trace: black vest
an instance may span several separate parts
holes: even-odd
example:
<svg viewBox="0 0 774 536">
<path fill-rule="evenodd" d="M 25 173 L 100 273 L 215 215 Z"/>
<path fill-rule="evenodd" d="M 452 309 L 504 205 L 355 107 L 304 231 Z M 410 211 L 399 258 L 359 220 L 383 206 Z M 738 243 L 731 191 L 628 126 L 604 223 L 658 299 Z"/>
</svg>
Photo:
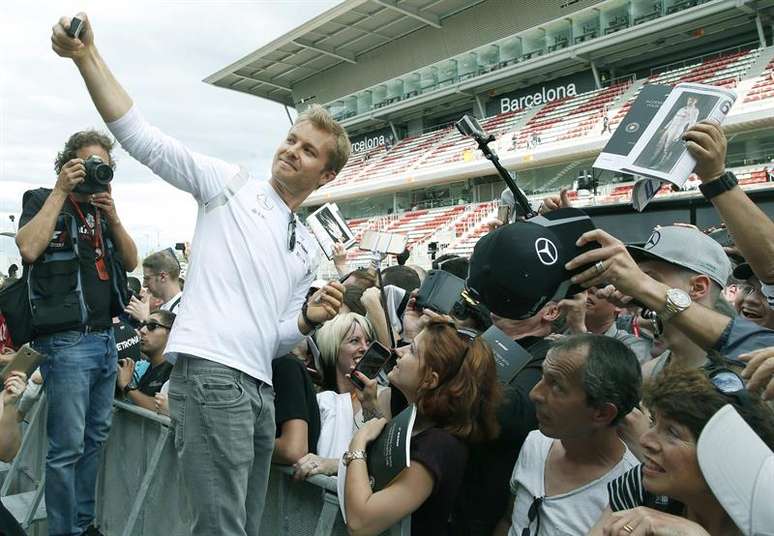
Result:
<svg viewBox="0 0 774 536">
<path fill-rule="evenodd" d="M 46 250 L 33 264 L 25 267 L 28 278 L 28 292 L 34 336 L 56 333 L 67 330 L 82 330 L 89 325 L 89 311 L 84 297 L 83 276 L 81 272 L 80 257 L 84 252 L 80 251 L 78 240 L 78 221 L 73 215 L 63 211 L 58 215 L 59 221 L 68 232 L 68 244 L 56 251 Z M 103 218 L 101 223 L 104 242 L 106 267 L 110 276 L 111 300 L 110 310 L 113 317 L 122 313 L 128 302 L 128 292 L 126 274 L 122 262 L 110 237 L 108 224 Z"/>
</svg>

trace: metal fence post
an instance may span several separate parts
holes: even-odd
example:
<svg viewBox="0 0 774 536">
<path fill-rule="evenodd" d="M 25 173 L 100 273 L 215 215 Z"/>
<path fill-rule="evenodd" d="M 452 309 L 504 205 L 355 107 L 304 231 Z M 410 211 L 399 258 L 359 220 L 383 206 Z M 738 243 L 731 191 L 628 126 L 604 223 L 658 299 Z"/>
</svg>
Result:
<svg viewBox="0 0 774 536">
<path fill-rule="evenodd" d="M 134 529 L 141 510 L 144 507 L 145 499 L 154 478 L 165 446 L 169 436 L 169 428 L 166 426 L 161 426 L 160 434 L 156 442 L 151 460 L 147 467 L 139 489 L 136 496 L 126 525 L 123 532 L 123 536 L 132 536 L 135 534 Z"/>
</svg>

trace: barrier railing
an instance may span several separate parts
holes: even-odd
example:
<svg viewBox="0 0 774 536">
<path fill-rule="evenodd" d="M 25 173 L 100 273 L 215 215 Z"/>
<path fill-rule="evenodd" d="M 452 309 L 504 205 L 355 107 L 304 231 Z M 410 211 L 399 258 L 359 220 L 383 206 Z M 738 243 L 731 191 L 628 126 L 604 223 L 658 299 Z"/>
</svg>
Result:
<svg viewBox="0 0 774 536">
<path fill-rule="evenodd" d="M 105 536 L 187 536 L 191 511 L 182 494 L 172 428 L 168 418 L 121 401 L 115 401 L 111 433 L 106 443 L 97 484 L 97 524 Z M 293 481 L 290 467 L 272 466 L 260 534 L 276 536 L 335 536 L 348 534 L 339 510 L 335 477 L 316 475 L 302 482 Z M 42 396 L 32 410 L 21 448 L 2 486 L 3 501 L 8 504 L 15 498 L 19 506 L 11 511 L 34 534 L 44 534 L 45 514 L 42 493 L 46 445 L 45 424 L 45 400 Z M 393 536 L 410 536 L 410 516 L 384 533 Z M 198 490 L 206 494 L 210 490 Z"/>
</svg>

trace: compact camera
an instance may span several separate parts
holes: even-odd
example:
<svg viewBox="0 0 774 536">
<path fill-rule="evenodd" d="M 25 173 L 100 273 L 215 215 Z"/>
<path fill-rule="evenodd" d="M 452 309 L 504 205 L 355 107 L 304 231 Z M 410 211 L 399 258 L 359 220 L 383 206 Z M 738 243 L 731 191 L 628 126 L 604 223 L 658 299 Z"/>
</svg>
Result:
<svg viewBox="0 0 774 536">
<path fill-rule="evenodd" d="M 448 272 L 441 270 L 430 270 L 425 280 L 420 287 L 416 296 L 416 306 L 420 309 L 427 308 L 441 314 L 449 314 L 452 310 L 455 304 L 460 298 L 465 286 L 464 280 Z"/>
<path fill-rule="evenodd" d="M 86 175 L 84 181 L 76 186 L 74 191 L 78 193 L 90 194 L 104 192 L 108 191 L 109 185 L 113 178 L 113 170 L 111 166 L 103 162 L 103 160 L 96 155 L 92 155 L 84 161 Z"/>
</svg>

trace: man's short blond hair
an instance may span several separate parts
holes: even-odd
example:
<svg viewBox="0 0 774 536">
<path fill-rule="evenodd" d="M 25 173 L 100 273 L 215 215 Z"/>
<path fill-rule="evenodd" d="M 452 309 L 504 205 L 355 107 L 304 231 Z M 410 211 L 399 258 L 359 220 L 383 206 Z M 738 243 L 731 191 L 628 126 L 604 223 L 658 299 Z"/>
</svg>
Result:
<svg viewBox="0 0 774 536">
<path fill-rule="evenodd" d="M 347 162 L 351 152 L 351 144 L 347 134 L 343 127 L 335 120 L 327 110 L 318 104 L 313 104 L 297 116 L 294 125 L 296 125 L 303 121 L 308 121 L 317 128 L 333 135 L 335 139 L 334 148 L 329 155 L 329 168 L 338 174 Z"/>
</svg>

